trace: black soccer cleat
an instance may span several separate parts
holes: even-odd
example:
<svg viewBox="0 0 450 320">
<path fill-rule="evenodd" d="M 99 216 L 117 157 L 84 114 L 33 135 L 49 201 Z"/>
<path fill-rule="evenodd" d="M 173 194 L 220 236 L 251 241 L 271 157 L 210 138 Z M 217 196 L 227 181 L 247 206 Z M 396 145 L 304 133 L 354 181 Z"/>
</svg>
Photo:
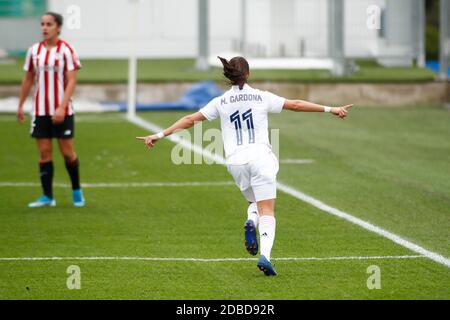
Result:
<svg viewBox="0 0 450 320">
<path fill-rule="evenodd" d="M 250 255 L 257 255 L 258 251 L 258 243 L 256 233 L 256 228 L 253 221 L 251 220 L 247 220 L 244 226 L 245 234 L 245 246 Z"/>
<path fill-rule="evenodd" d="M 276 276 L 277 274 L 274 268 L 269 260 L 263 255 L 262 254 L 258 261 L 257 266 L 261 272 L 262 271 L 266 276 Z"/>
</svg>

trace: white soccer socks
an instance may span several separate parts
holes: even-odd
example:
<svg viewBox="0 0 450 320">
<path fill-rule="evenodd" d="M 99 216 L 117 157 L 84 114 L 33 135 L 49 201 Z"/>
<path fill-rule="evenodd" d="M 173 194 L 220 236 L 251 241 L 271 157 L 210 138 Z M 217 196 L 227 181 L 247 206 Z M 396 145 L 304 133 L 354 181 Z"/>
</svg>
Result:
<svg viewBox="0 0 450 320">
<path fill-rule="evenodd" d="M 248 220 L 252 220 L 254 224 L 255 228 L 257 228 L 258 224 L 259 217 L 256 203 L 251 203 L 248 208 L 247 212 L 248 216 Z"/>
<path fill-rule="evenodd" d="M 248 220 L 252 220 L 256 229 L 259 224 L 260 244 L 260 254 L 263 255 L 270 261 L 271 256 L 271 252 L 273 245 L 275 237 L 276 221 L 274 217 L 267 215 L 259 216 L 256 203 L 251 203 L 248 208 L 247 212 L 248 216 Z"/>
<path fill-rule="evenodd" d="M 270 261 L 271 250 L 272 248 L 275 236 L 276 222 L 275 217 L 267 215 L 259 216 L 259 223 L 260 245 L 260 254 L 263 255 Z"/>
</svg>

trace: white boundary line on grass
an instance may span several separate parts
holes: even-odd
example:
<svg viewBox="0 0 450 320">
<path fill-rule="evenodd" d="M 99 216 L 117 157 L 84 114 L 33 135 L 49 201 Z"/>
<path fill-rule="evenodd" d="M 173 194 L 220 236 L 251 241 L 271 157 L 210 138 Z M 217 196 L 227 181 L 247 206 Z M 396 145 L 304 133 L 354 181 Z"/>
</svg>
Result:
<svg viewBox="0 0 450 320">
<path fill-rule="evenodd" d="M 410 250 L 426 257 L 431 260 L 450 268 L 450 259 L 447 258 L 438 253 L 426 249 L 420 246 L 382 228 L 326 204 L 302 192 L 280 182 L 278 182 L 276 187 L 280 190 L 323 211 L 343 219 L 359 226 L 371 232 L 375 233 L 392 241 Z M 166 138 L 173 142 L 177 143 L 195 152 L 213 160 L 221 164 L 225 164 L 225 158 L 212 154 L 208 151 L 196 145 L 181 139 L 175 134 Z M 128 121 L 144 129 L 154 132 L 159 132 L 164 129 L 155 124 L 136 116 L 127 117 Z"/>
<path fill-rule="evenodd" d="M 6 257 L 0 258 L 0 262 L 3 261 L 56 261 L 79 260 L 120 260 L 143 261 L 183 261 L 206 262 L 217 262 L 240 261 L 255 261 L 259 259 L 255 258 L 186 258 L 164 257 L 116 257 L 101 256 L 95 257 Z M 403 255 L 401 256 L 355 256 L 321 257 L 296 257 L 274 258 L 271 260 L 278 261 L 314 261 L 345 260 L 374 260 L 397 259 L 412 259 L 425 258 L 425 256 L 417 255 Z"/>
<path fill-rule="evenodd" d="M 281 159 L 280 162 L 282 164 L 310 164 L 315 162 L 315 160 L 311 159 Z"/>
<path fill-rule="evenodd" d="M 236 185 L 231 181 L 218 181 L 210 182 L 206 181 L 204 182 L 200 181 L 194 182 L 142 182 L 120 183 L 83 183 L 81 184 L 83 188 L 120 188 L 137 187 L 135 188 L 144 187 L 172 187 L 195 186 L 217 186 Z M 26 182 L 0 182 L 0 187 L 37 187 L 41 186 L 40 183 Z M 72 186 L 70 184 L 58 183 L 54 183 L 53 186 L 57 187 L 68 188 Z"/>
</svg>

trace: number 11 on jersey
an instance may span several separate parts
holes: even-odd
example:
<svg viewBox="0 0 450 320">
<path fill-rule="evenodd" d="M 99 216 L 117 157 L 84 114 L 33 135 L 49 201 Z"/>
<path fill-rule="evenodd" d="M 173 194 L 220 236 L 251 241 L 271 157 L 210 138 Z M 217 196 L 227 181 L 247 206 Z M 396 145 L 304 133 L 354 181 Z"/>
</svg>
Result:
<svg viewBox="0 0 450 320">
<path fill-rule="evenodd" d="M 254 126 L 252 114 L 252 109 L 249 109 L 243 113 L 242 116 L 242 121 L 246 123 L 247 129 L 249 136 L 248 144 L 255 143 L 255 139 Z M 243 141 L 243 134 L 242 129 L 241 116 L 239 112 L 239 110 L 237 110 L 237 111 L 230 115 L 230 119 L 231 123 L 234 123 L 235 129 L 236 131 L 237 145 L 242 145 Z"/>
</svg>

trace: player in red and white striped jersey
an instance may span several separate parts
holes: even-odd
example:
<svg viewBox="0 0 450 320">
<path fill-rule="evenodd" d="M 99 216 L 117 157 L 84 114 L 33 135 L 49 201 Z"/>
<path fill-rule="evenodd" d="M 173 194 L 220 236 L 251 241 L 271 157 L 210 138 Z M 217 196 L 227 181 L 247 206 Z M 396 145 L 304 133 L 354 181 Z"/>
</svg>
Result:
<svg viewBox="0 0 450 320">
<path fill-rule="evenodd" d="M 35 88 L 31 111 L 32 123 L 31 136 L 36 139 L 37 144 L 40 154 L 40 175 L 44 195 L 34 202 L 30 203 L 28 207 L 55 206 L 52 188 L 53 173 L 52 150 L 52 139 L 57 138 L 60 151 L 65 160 L 67 170 L 71 179 L 73 194 L 73 202 L 75 206 L 84 206 L 85 202 L 79 180 L 79 162 L 73 147 L 74 127 L 74 112 L 72 98 L 76 85 L 76 71 L 82 67 L 73 46 L 59 38 L 63 22 L 63 17 L 56 13 L 49 12 L 41 17 L 41 29 L 43 40 L 30 47 L 27 53 L 24 66 L 25 74 L 23 80 L 17 115 L 19 122 L 23 123 L 25 119 L 24 115 L 23 106 L 33 84 Z"/>
<path fill-rule="evenodd" d="M 77 56 L 72 46 L 63 40 L 58 39 L 54 47 L 47 49 L 44 41 L 35 44 L 29 48 L 23 69 L 27 72 L 35 73 L 36 80 L 36 84 L 33 107 L 31 110 L 32 115 L 37 116 L 53 116 L 56 109 L 64 99 L 64 93 L 68 83 L 68 78 L 67 73 L 71 71 L 80 69 L 81 66 Z M 71 98 L 67 103 L 67 107 L 65 110 L 65 115 L 72 115 L 74 112 Z"/>
</svg>

